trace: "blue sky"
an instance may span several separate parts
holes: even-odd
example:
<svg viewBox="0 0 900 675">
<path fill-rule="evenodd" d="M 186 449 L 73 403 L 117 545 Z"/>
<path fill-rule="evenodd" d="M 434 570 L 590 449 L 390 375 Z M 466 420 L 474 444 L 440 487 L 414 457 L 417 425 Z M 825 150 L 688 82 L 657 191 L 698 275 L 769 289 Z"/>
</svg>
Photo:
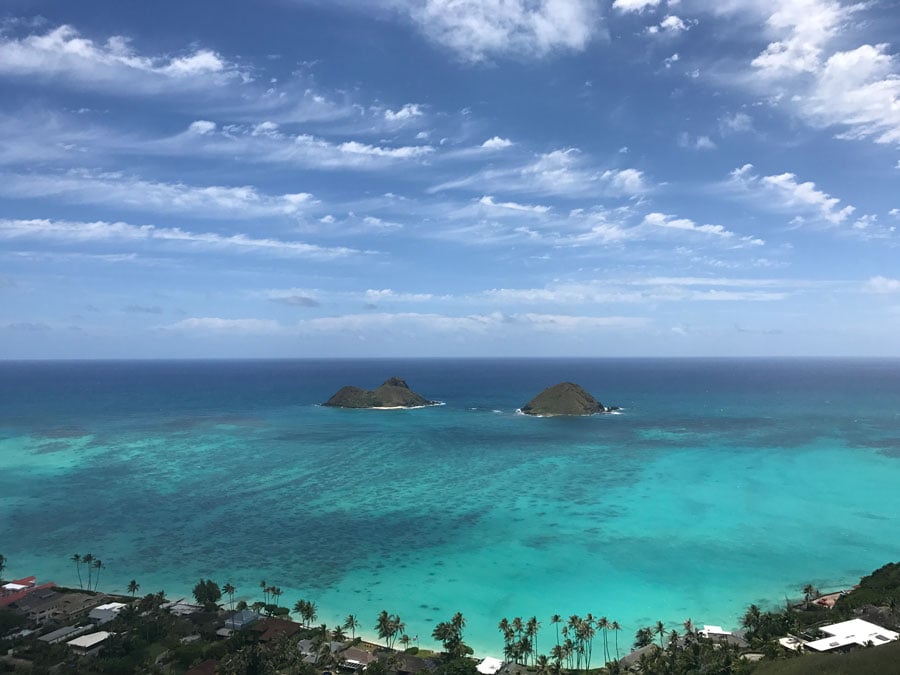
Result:
<svg viewBox="0 0 900 675">
<path fill-rule="evenodd" d="M 7 358 L 379 356 L 900 355 L 900 55 L 900 14 L 894 1 L 845 3 L 829 0 L 287 0 L 129 3 L 4 0 L 0 12 L 0 354 Z"/>
</svg>

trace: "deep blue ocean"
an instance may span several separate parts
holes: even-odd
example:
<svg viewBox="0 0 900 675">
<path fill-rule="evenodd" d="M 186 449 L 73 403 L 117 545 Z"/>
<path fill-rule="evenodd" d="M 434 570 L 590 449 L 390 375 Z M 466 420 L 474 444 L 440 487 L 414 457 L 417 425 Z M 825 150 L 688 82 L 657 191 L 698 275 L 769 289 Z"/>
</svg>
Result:
<svg viewBox="0 0 900 675">
<path fill-rule="evenodd" d="M 750 602 L 774 606 L 799 595 L 807 582 L 828 590 L 856 583 L 860 576 L 900 555 L 900 360 L 678 359 L 379 360 L 0 362 L 0 553 L 8 559 L 7 577 L 30 575 L 78 586 L 71 554 L 89 552 L 104 561 L 100 589 L 121 592 L 135 578 L 144 593 L 163 589 L 172 597 L 186 596 L 201 576 L 236 585 L 238 598 L 261 600 L 260 581 L 283 588 L 282 604 L 310 598 L 330 627 L 355 612 L 369 635 L 382 608 L 398 614 L 426 647 L 434 624 L 461 610 L 468 621 L 466 640 L 484 654 L 502 655 L 499 619 L 538 616 L 549 648 L 551 614 L 605 616 L 623 625 L 620 645 L 627 645 L 638 627 L 660 620 L 675 627 L 685 619 L 733 627 Z M 346 383 L 373 389 L 391 376 L 402 376 L 414 390 L 445 405 L 415 410 L 339 410 L 318 406 Z M 579 418 L 530 418 L 515 411 L 548 385 L 576 381 L 606 405 L 622 406 L 622 414 Z"/>
</svg>

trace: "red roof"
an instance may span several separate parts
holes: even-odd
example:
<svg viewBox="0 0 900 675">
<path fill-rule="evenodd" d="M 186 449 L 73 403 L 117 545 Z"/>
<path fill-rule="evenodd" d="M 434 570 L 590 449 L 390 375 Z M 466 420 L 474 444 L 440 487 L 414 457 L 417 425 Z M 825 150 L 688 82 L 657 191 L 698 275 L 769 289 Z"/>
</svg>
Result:
<svg viewBox="0 0 900 675">
<path fill-rule="evenodd" d="M 38 586 L 34 586 L 18 591 L 0 596 L 0 607 L 4 607 L 14 603 L 24 598 L 31 593 L 37 591 L 45 589 L 54 588 L 55 582 L 48 582 Z M 29 577 L 29 578 L 12 582 L 23 585 L 30 580 L 32 584 L 36 577 Z"/>
</svg>

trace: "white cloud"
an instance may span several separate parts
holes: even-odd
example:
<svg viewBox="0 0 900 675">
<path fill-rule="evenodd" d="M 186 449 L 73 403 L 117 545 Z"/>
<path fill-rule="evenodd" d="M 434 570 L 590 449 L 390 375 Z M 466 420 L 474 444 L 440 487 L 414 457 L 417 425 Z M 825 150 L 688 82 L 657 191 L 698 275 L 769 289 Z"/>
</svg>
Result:
<svg viewBox="0 0 900 675">
<path fill-rule="evenodd" d="M 499 149 L 508 148 L 514 144 L 508 139 L 495 136 L 482 143 L 481 147 L 488 149 Z"/>
<path fill-rule="evenodd" d="M 148 150 L 177 156 L 186 155 L 207 155 L 270 163 L 280 163 L 324 169 L 373 169 L 397 162 L 414 161 L 430 156 L 436 150 L 429 145 L 385 147 L 352 140 L 338 143 L 307 134 L 293 134 L 282 131 L 275 123 L 248 125 L 217 125 L 208 121 L 193 122 L 185 132 L 148 144 Z"/>
<path fill-rule="evenodd" d="M 690 26 L 679 17 L 674 15 L 668 15 L 657 25 L 649 26 L 646 30 L 650 35 L 675 34 L 688 30 Z"/>
<path fill-rule="evenodd" d="M 723 136 L 733 134 L 749 132 L 753 130 L 753 119 L 747 114 L 742 112 L 738 112 L 730 115 L 726 115 L 719 119 L 719 128 L 720 132 Z"/>
<path fill-rule="evenodd" d="M 271 320 L 251 318 L 231 319 L 212 317 L 191 317 L 163 327 L 164 330 L 234 335 L 269 335 L 281 333 L 285 330 L 277 321 Z"/>
<path fill-rule="evenodd" d="M 443 333 L 467 333 L 481 335 L 516 332 L 523 329 L 544 332 L 590 331 L 612 329 L 634 329 L 647 326 L 651 321 L 644 317 L 612 316 L 589 316 L 531 313 L 506 313 L 496 312 L 455 316 L 433 313 L 387 313 L 371 312 L 363 314 L 352 314 L 330 317 L 312 318 L 298 323 L 298 328 L 301 333 L 365 334 L 377 330 L 381 336 L 394 331 L 405 333 L 410 330 Z"/>
<path fill-rule="evenodd" d="M 293 215 L 306 211 L 317 202 L 310 193 L 294 193 L 279 195 L 269 195 L 258 192 L 254 186 L 231 187 L 223 186 L 193 186 L 180 183 L 168 183 L 149 181 L 119 173 L 102 173 L 85 170 L 72 170 L 58 174 L 0 174 L 0 196 L 12 198 L 57 197 L 69 202 L 110 205 L 131 210 L 162 213 L 182 213 L 200 217 L 235 218 L 252 218 L 264 216 Z"/>
<path fill-rule="evenodd" d="M 105 43 L 99 44 L 90 39 L 82 37 L 76 29 L 66 24 L 39 35 L 35 34 L 19 39 L 0 37 L 0 74 L 19 77 L 52 78 L 60 83 L 86 86 L 114 93 L 155 93 L 176 88 L 207 88 L 228 82 L 246 80 L 248 76 L 215 52 L 207 49 L 199 49 L 181 56 L 160 55 L 150 56 L 137 54 L 127 39 L 121 36 L 110 37 Z"/>
<path fill-rule="evenodd" d="M 543 57 L 556 50 L 582 50 L 589 42 L 599 21 L 600 12 L 597 0 L 394 0 L 394 5 L 406 12 L 430 39 L 453 50 L 463 61 L 478 62 L 493 56 L 512 55 L 524 58 Z"/>
<path fill-rule="evenodd" d="M 643 224 L 653 227 L 699 233 L 728 239 L 735 238 L 743 244 L 758 246 L 766 243 L 761 239 L 747 236 L 743 237 L 737 237 L 734 232 L 728 230 L 722 226 L 709 224 L 699 225 L 690 219 L 682 218 L 676 218 L 670 215 L 654 212 L 644 216 Z"/>
<path fill-rule="evenodd" d="M 431 188 L 430 192 L 473 186 L 498 192 L 530 193 L 544 195 L 565 195 L 570 196 L 601 193 L 606 195 L 632 197 L 650 190 L 641 171 L 631 168 L 600 171 L 589 164 L 581 152 L 575 148 L 567 148 L 540 154 L 526 164 L 504 168 L 486 169 L 470 176 L 441 184 Z"/>
<path fill-rule="evenodd" d="M 855 211 L 855 207 L 851 205 L 839 207 L 841 200 L 817 189 L 814 182 L 798 182 L 795 173 L 786 173 L 761 177 L 752 173 L 753 167 L 750 163 L 731 172 L 730 184 L 752 195 L 759 196 L 762 206 L 773 204 L 773 198 L 777 207 L 782 210 L 799 212 L 834 225 L 842 223 Z"/>
<path fill-rule="evenodd" d="M 494 201 L 492 196 L 484 196 L 479 199 L 479 203 L 485 206 L 514 211 L 536 213 L 541 214 L 546 213 L 550 210 L 550 206 L 538 205 L 534 205 L 522 204 L 514 202 L 502 202 L 498 203 Z"/>
<path fill-rule="evenodd" d="M 403 122 L 414 118 L 423 116 L 424 112 L 419 104 L 406 104 L 396 111 L 389 110 L 389 109 L 384 112 L 384 118 L 390 122 Z"/>
<path fill-rule="evenodd" d="M 175 252 L 186 253 L 196 250 L 231 252 L 250 252 L 277 257 L 294 257 L 321 260 L 332 260 L 362 253 L 353 249 L 341 247 L 324 247 L 297 241 L 251 237 L 244 234 L 225 235 L 217 233 L 198 233 L 176 228 L 165 228 L 152 225 L 135 225 L 122 222 L 78 222 L 41 219 L 23 220 L 2 219 L 0 223 L 0 240 L 39 240 L 86 244 L 111 242 L 116 243 L 126 242 L 152 244 L 174 247 Z"/>
<path fill-rule="evenodd" d="M 877 293 L 896 293 L 900 292 L 900 279 L 887 278 L 883 276 L 876 276 L 869 279 L 865 286 L 865 289 L 870 292 Z"/>
<path fill-rule="evenodd" d="M 683 131 L 678 137 L 678 144 L 680 147 L 697 150 L 712 150 L 717 148 L 716 144 L 711 140 L 709 136 L 703 135 L 693 137 L 689 134 Z"/>
<path fill-rule="evenodd" d="M 716 6 L 716 11 L 748 11 L 765 16 L 767 30 L 774 39 L 751 62 L 755 74 L 748 82 L 814 127 L 838 128 L 840 137 L 854 139 L 870 139 L 880 143 L 900 144 L 900 65 L 886 44 L 859 43 L 859 22 L 854 22 L 854 14 L 866 9 L 866 3 L 842 3 L 835 0 L 778 0 L 774 2 L 734 2 Z M 738 76 L 737 81 L 748 81 Z"/>
<path fill-rule="evenodd" d="M 655 8 L 660 4 L 660 0 L 615 0 L 613 3 L 613 8 L 621 12 L 639 12 L 649 8 Z"/>
<path fill-rule="evenodd" d="M 426 302 L 434 299 L 434 295 L 429 293 L 405 293 L 397 292 L 391 289 L 367 289 L 364 294 L 365 298 L 368 302 L 375 303 L 386 301 L 399 302 Z"/>
</svg>

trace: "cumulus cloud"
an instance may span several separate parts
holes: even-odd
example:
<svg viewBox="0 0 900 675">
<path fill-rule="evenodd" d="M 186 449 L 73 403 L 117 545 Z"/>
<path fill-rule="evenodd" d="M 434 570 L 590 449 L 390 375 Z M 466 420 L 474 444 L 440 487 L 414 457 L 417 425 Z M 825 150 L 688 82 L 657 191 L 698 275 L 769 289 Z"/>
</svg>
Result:
<svg viewBox="0 0 900 675">
<path fill-rule="evenodd" d="M 0 75 L 35 78 L 51 78 L 60 83 L 89 87 L 115 93 L 156 93 L 177 88 L 207 88 L 235 80 L 242 81 L 248 78 L 247 74 L 212 50 L 198 49 L 182 55 L 141 55 L 133 49 L 128 39 L 122 36 L 112 36 L 101 44 L 82 36 L 73 26 L 63 25 L 42 34 L 33 34 L 19 39 L 7 37 L 0 38 Z"/>
<path fill-rule="evenodd" d="M 559 50 L 583 50 L 596 30 L 601 12 L 596 0 L 453 0 L 394 0 L 394 5 L 409 16 L 412 20 L 429 39 L 454 51 L 462 61 L 475 62 L 483 61 L 491 57 L 511 55 L 522 58 L 540 58 Z"/>
<path fill-rule="evenodd" d="M 812 181 L 798 182 L 796 174 L 786 173 L 761 177 L 753 173 L 753 166 L 749 163 L 731 172 L 730 184 L 750 195 L 758 197 L 763 205 L 775 205 L 781 210 L 797 212 L 832 225 L 837 225 L 846 221 L 855 210 L 853 205 L 839 206 L 841 200 L 818 189 Z"/>
<path fill-rule="evenodd" d="M 384 119 L 390 122 L 404 122 L 414 118 L 423 116 L 424 112 L 419 104 L 405 104 L 400 109 L 393 111 L 389 109 L 384 111 Z"/>
<path fill-rule="evenodd" d="M 650 26 L 645 30 L 652 35 L 675 34 L 689 30 L 689 25 L 679 17 L 674 15 L 668 15 L 659 24 Z"/>
<path fill-rule="evenodd" d="M 508 139 L 495 136 L 482 143 L 481 147 L 487 149 L 499 149 L 508 148 L 514 144 Z"/>
<path fill-rule="evenodd" d="M 185 253 L 195 250 L 243 252 L 249 252 L 276 257 L 294 257 L 324 260 L 342 258 L 362 253 L 357 250 L 341 247 L 324 247 L 297 241 L 253 237 L 243 234 L 226 235 L 217 233 L 199 233 L 176 228 L 157 227 L 153 225 L 135 225 L 122 222 L 79 222 L 41 219 L 27 220 L 1 219 L 0 224 L 0 240 L 38 240 L 85 244 L 109 242 L 125 242 L 164 245 L 175 248 L 176 252 Z"/>
<path fill-rule="evenodd" d="M 11 198 L 53 197 L 76 203 L 101 204 L 140 211 L 163 213 L 180 213 L 203 217 L 237 219 L 284 215 L 288 216 L 303 213 L 317 202 L 311 194 L 306 192 L 275 195 L 260 193 L 254 186 L 193 186 L 180 183 L 168 183 L 144 180 L 137 177 L 113 172 L 105 173 L 80 169 L 54 174 L 0 174 L 0 196 Z"/>
<path fill-rule="evenodd" d="M 811 125 L 823 128 L 837 128 L 841 137 L 853 139 L 871 139 L 878 143 L 900 144 L 900 65 L 886 44 L 857 43 L 854 47 L 853 15 L 865 8 L 865 3 L 843 4 L 835 0 L 780 0 L 771 3 L 739 2 L 716 5 L 715 11 L 741 11 L 762 12 L 772 41 L 751 62 L 754 73 L 751 83 L 761 91 L 776 93 L 776 100 Z"/>
<path fill-rule="evenodd" d="M 684 148 L 696 150 L 712 150 L 717 148 L 716 144 L 711 140 L 709 136 L 701 135 L 694 137 L 686 132 L 682 132 L 678 137 L 678 145 Z"/>
<path fill-rule="evenodd" d="M 720 133 L 724 136 L 734 134 L 749 132 L 753 130 L 753 120 L 748 114 L 741 112 L 726 115 L 719 119 L 719 127 Z"/>
</svg>

